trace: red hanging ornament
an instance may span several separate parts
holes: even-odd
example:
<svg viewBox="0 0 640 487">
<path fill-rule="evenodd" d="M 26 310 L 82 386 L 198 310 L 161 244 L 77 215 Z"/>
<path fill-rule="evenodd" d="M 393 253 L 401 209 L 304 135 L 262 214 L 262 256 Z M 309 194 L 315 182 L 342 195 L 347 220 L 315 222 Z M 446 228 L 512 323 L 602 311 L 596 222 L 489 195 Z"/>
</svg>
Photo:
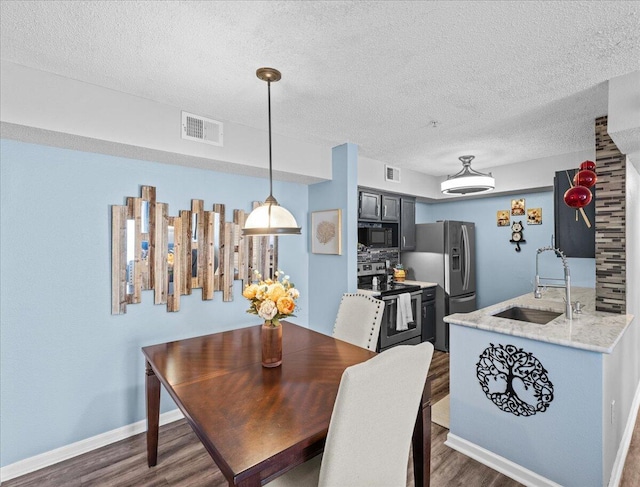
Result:
<svg viewBox="0 0 640 487">
<path fill-rule="evenodd" d="M 586 160 L 580 164 L 580 170 L 586 170 L 595 171 L 596 167 L 596 163 L 592 161 L 588 160 Z"/>
<path fill-rule="evenodd" d="M 586 187 L 582 186 L 574 186 L 566 191 L 564 195 L 564 201 L 569 207 L 578 209 L 588 205 L 592 199 L 592 194 L 590 190 Z"/>
<path fill-rule="evenodd" d="M 574 176 L 573 181 L 574 185 L 579 186 L 583 186 L 589 188 L 595 185 L 597 180 L 597 174 L 591 170 L 584 169 L 577 172 Z"/>
</svg>

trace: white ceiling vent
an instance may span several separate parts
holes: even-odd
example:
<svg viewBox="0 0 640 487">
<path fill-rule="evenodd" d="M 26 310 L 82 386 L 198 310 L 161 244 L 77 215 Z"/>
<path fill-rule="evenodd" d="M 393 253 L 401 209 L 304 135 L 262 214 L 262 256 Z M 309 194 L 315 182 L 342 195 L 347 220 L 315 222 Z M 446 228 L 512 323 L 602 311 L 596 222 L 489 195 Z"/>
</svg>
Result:
<svg viewBox="0 0 640 487">
<path fill-rule="evenodd" d="M 197 141 L 218 146 L 223 146 L 223 123 L 197 115 L 182 111 L 182 122 L 181 127 L 182 139 Z"/>
<path fill-rule="evenodd" d="M 398 168 L 387 165 L 385 165 L 385 180 L 387 181 L 396 182 L 400 183 L 400 169 Z"/>
</svg>

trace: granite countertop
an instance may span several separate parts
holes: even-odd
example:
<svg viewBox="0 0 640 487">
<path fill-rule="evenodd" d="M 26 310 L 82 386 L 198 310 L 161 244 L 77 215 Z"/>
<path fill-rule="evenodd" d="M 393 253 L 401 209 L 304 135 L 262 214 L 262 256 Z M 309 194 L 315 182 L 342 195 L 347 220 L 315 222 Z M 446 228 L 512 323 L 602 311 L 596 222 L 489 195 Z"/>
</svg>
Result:
<svg viewBox="0 0 640 487">
<path fill-rule="evenodd" d="M 449 323 L 571 347 L 604 353 L 611 353 L 627 327 L 631 322 L 634 315 L 609 313 L 595 310 L 595 289 L 589 288 L 571 287 L 571 302 L 579 301 L 582 305 L 582 313 L 573 313 L 573 320 L 565 319 L 564 289 L 546 288 L 541 299 L 535 299 L 533 292 L 469 313 L 458 313 L 444 317 L 444 321 Z M 492 316 L 515 305 L 542 310 L 558 311 L 563 314 L 543 325 Z"/>
<path fill-rule="evenodd" d="M 404 284 L 417 285 L 424 289 L 425 288 L 437 286 L 437 283 L 421 281 L 406 280 L 401 282 Z M 357 289 L 357 293 L 366 295 L 374 297 L 380 297 L 380 290 L 373 290 Z M 399 282 L 401 281 L 393 281 L 395 282 Z"/>
</svg>

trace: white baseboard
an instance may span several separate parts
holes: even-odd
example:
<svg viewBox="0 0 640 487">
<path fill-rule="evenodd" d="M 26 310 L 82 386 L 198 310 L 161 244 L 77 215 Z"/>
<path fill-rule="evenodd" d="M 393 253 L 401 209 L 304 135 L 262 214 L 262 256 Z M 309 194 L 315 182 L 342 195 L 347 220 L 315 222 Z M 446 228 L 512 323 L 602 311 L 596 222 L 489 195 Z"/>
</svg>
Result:
<svg viewBox="0 0 640 487">
<path fill-rule="evenodd" d="M 142 420 L 98 435 L 28 458 L 0 468 L 0 483 L 60 462 L 146 431 L 146 420 Z M 160 425 L 167 424 L 185 417 L 178 408 L 160 415 Z"/>
<path fill-rule="evenodd" d="M 450 433 L 449 433 L 445 442 L 446 445 L 475 460 L 527 486 L 534 487 L 561 487 L 560 485 L 509 460 L 479 446 Z"/>
<path fill-rule="evenodd" d="M 445 442 L 446 445 L 496 470 L 525 485 L 532 486 L 557 486 L 559 485 L 525 468 L 455 435 L 449 433 Z M 619 487 L 621 478 L 640 407 L 640 382 L 635 393 L 634 398 L 612 470 L 608 487 Z"/>
<path fill-rule="evenodd" d="M 621 479 L 624 466 L 631 441 L 640 405 L 640 382 L 637 388 L 625 428 L 614 463 L 608 487 L 618 487 Z"/>
</svg>

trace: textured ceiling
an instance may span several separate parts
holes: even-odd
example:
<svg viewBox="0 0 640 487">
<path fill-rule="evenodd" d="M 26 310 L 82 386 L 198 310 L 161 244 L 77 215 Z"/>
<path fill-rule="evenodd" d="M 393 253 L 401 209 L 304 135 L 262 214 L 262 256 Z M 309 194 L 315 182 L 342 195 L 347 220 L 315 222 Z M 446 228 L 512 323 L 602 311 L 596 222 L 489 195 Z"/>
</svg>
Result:
<svg viewBox="0 0 640 487">
<path fill-rule="evenodd" d="M 460 1 L 249 1 L 91 1 L 1 1 L 1 59 L 165 103 L 205 116 L 266 129 L 266 86 L 254 76 L 256 68 L 269 65 L 283 72 L 283 79 L 272 87 L 273 130 L 277 133 L 324 144 L 357 143 L 362 156 L 439 176 L 459 171 L 459 155 L 475 154 L 474 168 L 479 169 L 593 148 L 593 119 L 607 113 L 607 80 L 640 69 L 640 2 L 610 1 Z"/>
</svg>

